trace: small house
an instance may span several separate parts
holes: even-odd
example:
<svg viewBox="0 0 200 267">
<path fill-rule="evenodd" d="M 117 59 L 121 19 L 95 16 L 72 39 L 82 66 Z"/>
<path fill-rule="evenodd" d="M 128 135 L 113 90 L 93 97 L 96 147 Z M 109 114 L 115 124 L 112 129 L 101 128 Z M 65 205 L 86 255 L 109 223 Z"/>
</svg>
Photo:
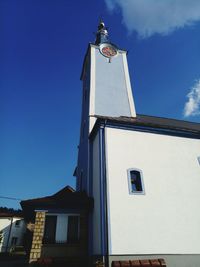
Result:
<svg viewBox="0 0 200 267">
<path fill-rule="evenodd" d="M 25 222 L 23 216 L 21 212 L 14 212 L 8 211 L 6 212 L 0 212 L 0 252 L 10 252 L 17 246 L 23 246 L 24 242 L 24 236 L 26 227 Z"/>
<path fill-rule="evenodd" d="M 26 246 L 30 256 L 30 262 L 38 261 L 40 259 L 47 259 L 51 258 L 55 261 L 75 261 L 78 259 L 83 261 L 87 260 L 88 242 L 88 214 L 93 205 L 93 200 L 87 196 L 85 192 L 76 192 L 69 186 L 67 186 L 51 196 L 21 201 L 21 205 L 24 213 L 24 217 L 27 223 L 27 238 L 29 241 Z"/>
</svg>

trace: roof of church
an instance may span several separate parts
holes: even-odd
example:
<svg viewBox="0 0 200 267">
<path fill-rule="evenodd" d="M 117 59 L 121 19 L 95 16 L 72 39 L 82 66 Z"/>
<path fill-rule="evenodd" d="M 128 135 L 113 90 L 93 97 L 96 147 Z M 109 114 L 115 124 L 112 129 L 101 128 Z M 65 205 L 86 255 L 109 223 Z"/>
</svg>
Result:
<svg viewBox="0 0 200 267">
<path fill-rule="evenodd" d="M 161 117 L 150 116 L 137 114 L 138 115 L 134 118 L 128 117 L 122 117 L 124 116 L 118 117 L 99 116 L 95 116 L 98 120 L 96 121 L 102 121 L 100 120 L 113 122 L 119 124 L 126 124 L 131 125 L 148 127 L 153 128 L 165 129 L 170 130 L 174 130 L 186 132 L 197 135 L 200 135 L 200 123 L 190 122 L 181 120 L 165 118 Z"/>
</svg>

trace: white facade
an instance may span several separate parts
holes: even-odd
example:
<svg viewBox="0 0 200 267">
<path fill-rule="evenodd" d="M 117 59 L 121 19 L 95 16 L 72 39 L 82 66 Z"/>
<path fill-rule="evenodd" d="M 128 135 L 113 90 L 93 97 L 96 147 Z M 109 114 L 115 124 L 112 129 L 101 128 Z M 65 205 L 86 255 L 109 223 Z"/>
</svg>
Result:
<svg viewBox="0 0 200 267">
<path fill-rule="evenodd" d="M 18 217 L 0 217 L 0 232 L 2 237 L 0 243 L 0 252 L 9 252 L 11 248 L 15 246 L 19 246 L 23 245 L 23 239 L 26 228 L 26 227 L 25 223 L 23 219 Z"/>
<path fill-rule="evenodd" d="M 200 213 L 199 209 L 200 197 L 199 191 L 200 185 L 200 166 L 198 162 L 198 158 L 200 154 L 200 140 L 166 135 L 108 128 L 106 130 L 106 153 L 107 185 L 109 240 L 109 255 L 138 254 L 200 254 L 199 240 L 200 234 Z M 133 195 L 129 194 L 127 171 L 130 167 L 142 170 L 145 190 L 145 194 Z"/>
</svg>

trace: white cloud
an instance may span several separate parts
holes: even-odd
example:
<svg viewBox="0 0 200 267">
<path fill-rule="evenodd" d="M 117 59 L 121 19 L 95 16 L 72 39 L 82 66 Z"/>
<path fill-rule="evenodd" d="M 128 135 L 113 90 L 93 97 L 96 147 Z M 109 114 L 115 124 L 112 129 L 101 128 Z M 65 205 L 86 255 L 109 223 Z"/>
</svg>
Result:
<svg viewBox="0 0 200 267">
<path fill-rule="evenodd" d="M 137 31 L 140 37 L 145 38 L 151 36 L 156 33 L 164 35 L 168 34 L 177 29 L 185 26 L 190 25 L 200 20 L 200 0 L 105 0 L 106 3 L 109 10 L 112 12 L 118 7 L 122 10 L 123 22 L 126 26 L 129 32 Z"/>
<path fill-rule="evenodd" d="M 191 116 L 200 115 L 200 78 L 191 89 L 187 96 L 188 100 L 185 105 L 184 110 L 184 116 L 187 117 Z"/>
</svg>

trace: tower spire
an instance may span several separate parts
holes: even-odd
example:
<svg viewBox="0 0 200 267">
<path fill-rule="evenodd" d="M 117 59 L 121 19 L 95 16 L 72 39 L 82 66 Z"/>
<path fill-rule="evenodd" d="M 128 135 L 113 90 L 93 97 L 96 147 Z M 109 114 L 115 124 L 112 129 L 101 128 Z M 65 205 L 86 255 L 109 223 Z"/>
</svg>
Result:
<svg viewBox="0 0 200 267">
<path fill-rule="evenodd" d="M 101 18 L 98 26 L 98 29 L 96 33 L 96 37 L 95 44 L 98 45 L 102 43 L 107 43 L 111 42 L 109 41 L 107 28 L 105 26 L 104 22 L 102 20 Z"/>
</svg>

